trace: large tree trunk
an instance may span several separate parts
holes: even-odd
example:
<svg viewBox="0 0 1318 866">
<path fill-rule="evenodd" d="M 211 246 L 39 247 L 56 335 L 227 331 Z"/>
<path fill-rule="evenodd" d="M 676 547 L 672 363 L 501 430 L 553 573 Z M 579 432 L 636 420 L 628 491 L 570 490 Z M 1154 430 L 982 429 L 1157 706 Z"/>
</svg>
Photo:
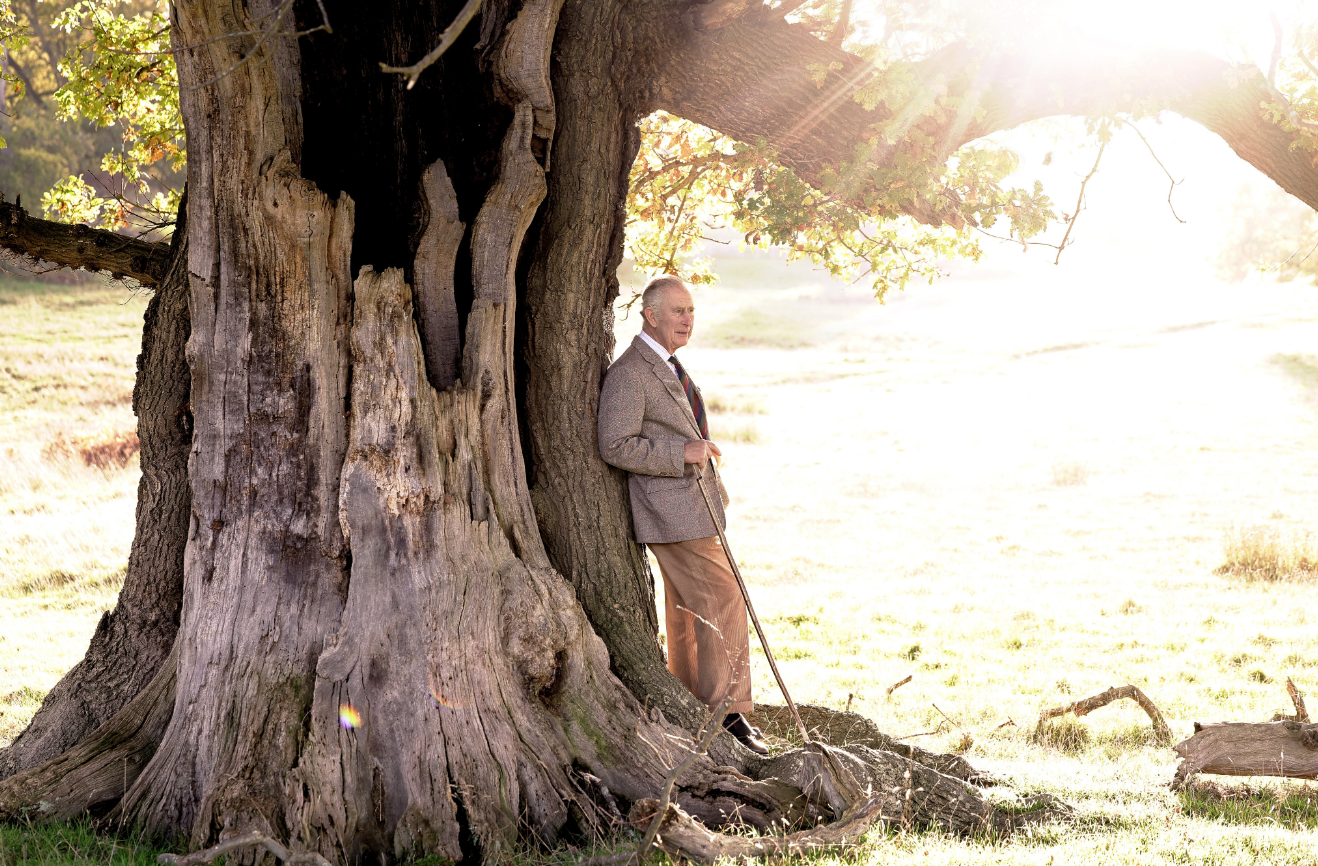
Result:
<svg viewBox="0 0 1318 866">
<path fill-rule="evenodd" d="M 658 791 L 679 729 L 645 715 L 640 702 L 610 673 L 607 652 L 541 542 L 524 469 L 514 378 L 518 259 L 525 233 L 545 193 L 544 160 L 555 117 L 546 64 L 557 11 L 555 0 L 530 0 L 489 43 L 489 78 L 467 98 L 497 120 L 492 141 L 471 127 L 460 146 L 368 127 L 344 149 L 368 149 L 402 167 L 389 180 L 402 201 L 355 204 L 353 178 L 341 172 L 334 197 L 307 178 L 308 167 L 331 187 L 330 141 L 311 141 L 307 129 L 361 97 L 381 116 L 405 100 L 400 81 L 379 78 L 338 93 L 337 105 L 307 105 L 302 100 L 402 27 L 424 46 L 456 10 L 430 10 L 422 22 L 406 8 L 361 20 L 331 4 L 336 39 L 312 41 L 301 58 L 294 42 L 272 42 L 241 64 L 252 40 L 225 37 L 243 26 L 222 8 L 202 1 L 175 6 L 175 42 L 205 47 L 179 55 L 190 158 L 188 231 L 192 326 L 188 349 L 196 430 L 189 473 L 193 494 L 174 682 L 161 679 L 78 751 L 6 784 L 0 802 L 10 810 L 38 783 L 70 807 L 69 778 L 102 776 L 116 749 L 143 756 L 142 741 L 168 717 L 146 768 L 125 762 L 120 819 L 151 832 L 185 835 L 194 846 L 254 828 L 337 857 L 371 853 L 452 857 L 507 849 L 527 836 L 545 843 L 603 826 L 604 788 L 625 805 Z M 734 805 L 761 827 L 819 810 L 794 786 L 752 782 L 703 760 L 691 770 L 677 802 L 712 818 Z M 428 377 L 448 367 L 426 358 L 452 342 L 421 337 L 450 330 L 445 311 L 464 313 L 459 381 L 438 392 Z M 412 223 L 412 201 L 447 225 L 470 224 L 465 253 Z M 480 69 L 471 39 L 443 70 L 449 86 Z M 595 252 L 595 272 L 616 261 L 616 237 Z M 423 263 L 398 261 L 399 250 L 435 242 L 412 255 Z M 470 277 L 449 283 L 456 259 Z M 424 282 L 414 300 L 408 270 Z M 633 566 L 638 554 L 615 532 Z M 338 56 L 305 57 L 334 47 Z"/>
<path fill-rule="evenodd" d="M 630 531 L 622 480 L 599 459 L 593 442 L 598 385 L 608 360 L 627 171 L 637 145 L 634 120 L 660 104 L 746 137 L 761 125 L 805 176 L 870 135 L 846 81 L 810 100 L 808 64 L 837 50 L 771 22 L 703 15 L 694 31 L 683 7 L 654 0 L 487 0 L 481 18 L 411 90 L 377 66 L 412 62 L 439 41 L 460 3 L 324 4 L 334 29 L 297 40 L 252 34 L 278 16 L 278 0 L 233 5 L 189 0 L 173 8 L 190 160 L 187 223 L 192 436 L 186 546 L 163 544 L 160 562 L 182 556 L 182 611 L 172 655 L 123 689 L 124 706 L 69 752 L 0 783 L 0 815 L 46 800 L 54 815 L 115 807 L 122 821 L 200 844 L 254 829 L 336 857 L 492 854 L 527 840 L 548 844 L 603 827 L 631 803 L 656 796 L 704 713 L 665 670 L 656 639 L 652 581 Z M 676 804 L 713 827 L 733 816 L 760 829 L 847 815 L 840 837 L 853 838 L 862 819 L 1006 832 L 1017 823 L 913 749 L 900 756 L 874 731 L 847 753 L 818 746 L 758 761 L 725 737 L 677 781 Z M 913 202 L 909 212 L 933 222 L 945 218 L 947 202 Z M 321 24 L 320 3 L 297 3 L 298 30 Z M 134 602 L 166 624 L 169 595 Z M 694 832 L 687 854 L 730 849 Z M 969 123 L 953 118 L 934 138 L 954 143 Z"/>
</svg>

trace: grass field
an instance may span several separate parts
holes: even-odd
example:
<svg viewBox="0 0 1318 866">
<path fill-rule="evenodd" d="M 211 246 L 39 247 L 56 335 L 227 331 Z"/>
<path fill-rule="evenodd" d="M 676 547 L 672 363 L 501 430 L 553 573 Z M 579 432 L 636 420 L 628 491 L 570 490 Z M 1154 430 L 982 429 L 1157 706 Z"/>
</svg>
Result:
<svg viewBox="0 0 1318 866">
<path fill-rule="evenodd" d="M 135 428 L 131 405 L 135 358 L 139 350 L 145 299 L 115 285 L 57 286 L 6 278 L 0 280 L 0 742 L 7 742 L 25 726 L 48 689 L 79 659 L 102 612 L 112 607 L 123 576 L 132 535 L 138 470 L 134 459 L 125 466 L 88 466 L 75 446 L 94 439 L 118 439 Z"/>
<path fill-rule="evenodd" d="M 699 325 L 683 360 L 707 395 L 732 497 L 729 534 L 796 699 L 865 713 L 887 731 L 933 750 L 958 749 L 1004 782 L 994 797 L 1050 791 L 1075 807 L 1074 819 L 1008 841 L 951 839 L 936 833 L 876 833 L 844 861 L 871 864 L 1318 863 L 1318 790 L 1303 782 L 1213 777 L 1184 795 L 1166 789 L 1176 763 L 1134 704 L 1116 704 L 1033 737 L 1040 710 L 1118 685 L 1136 683 L 1161 707 L 1179 740 L 1196 720 L 1265 720 L 1288 707 L 1285 677 L 1310 691 L 1318 681 L 1318 583 L 1302 568 L 1280 565 L 1271 577 L 1227 569 L 1231 543 L 1253 556 L 1299 562 L 1318 531 L 1318 291 L 1296 285 L 1223 286 L 1150 275 L 1135 280 L 976 271 L 891 297 L 886 307 L 801 269 L 740 257 L 720 263 L 723 286 L 697 294 Z M 89 468 L 65 444 L 132 428 L 129 396 L 144 301 L 116 288 L 39 287 L 10 281 L 0 290 L 0 743 L 19 731 L 54 680 L 80 657 L 100 612 L 112 604 L 131 538 L 136 467 Z M 14 827 L 0 831 L 0 864 L 139 861 L 143 848 L 96 838 L 74 826 L 60 840 Z M 778 703 L 766 665 L 755 660 L 756 699 Z M 638 328 L 635 312 L 617 325 L 622 346 Z"/>
</svg>

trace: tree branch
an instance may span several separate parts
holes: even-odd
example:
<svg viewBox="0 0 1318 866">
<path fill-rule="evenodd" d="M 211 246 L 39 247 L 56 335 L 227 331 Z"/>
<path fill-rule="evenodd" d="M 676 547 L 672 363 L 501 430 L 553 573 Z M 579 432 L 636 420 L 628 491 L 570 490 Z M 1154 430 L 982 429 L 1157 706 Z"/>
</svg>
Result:
<svg viewBox="0 0 1318 866">
<path fill-rule="evenodd" d="M 71 225 L 30 217 L 22 207 L 4 201 L 0 195 L 0 248 L 21 256 L 48 262 L 64 267 L 106 272 L 117 278 L 130 277 L 145 285 L 154 285 L 163 277 L 170 262 L 170 247 L 168 243 L 149 242 L 82 225 Z"/>
<path fill-rule="evenodd" d="M 846 35 L 852 8 L 852 0 L 843 0 L 841 10 L 837 21 L 827 37 L 827 43 L 836 47 L 840 47 Z"/>
<path fill-rule="evenodd" d="M 1155 161 L 1164 172 L 1168 179 L 1170 184 L 1167 198 L 1168 204 L 1173 216 L 1180 223 L 1184 224 L 1186 220 L 1181 219 L 1176 212 L 1172 203 L 1172 197 L 1175 187 L 1183 181 L 1176 181 L 1169 171 L 1157 155 L 1151 144 L 1134 123 L 1129 126 L 1143 142 Z"/>
<path fill-rule="evenodd" d="M 1074 213 L 1066 220 L 1067 228 L 1061 242 L 1058 246 L 1054 264 L 1059 264 L 1060 256 L 1068 244 L 1070 235 L 1079 216 L 1084 207 L 1084 197 L 1087 186 L 1098 170 L 1107 142 L 1103 142 L 1099 147 L 1094 164 L 1089 172 L 1083 180 L 1080 186 Z"/>
<path fill-rule="evenodd" d="M 854 99 L 860 89 L 891 73 L 822 41 L 800 27 L 776 20 L 770 15 L 745 17 L 709 34 L 690 30 L 684 43 L 668 55 L 654 82 L 653 105 L 747 143 L 765 139 L 778 150 L 778 161 L 817 187 L 828 170 L 863 159 L 879 167 L 943 162 L 964 144 L 1025 122 L 1057 115 L 1143 114 L 1169 109 L 1197 122 L 1224 139 L 1244 159 L 1303 201 L 1318 210 L 1318 170 L 1309 151 L 1294 146 L 1300 136 L 1273 123 L 1262 107 L 1276 100 L 1263 74 L 1254 68 L 1240 69 L 1200 51 L 1064 46 L 1053 52 L 978 53 L 966 44 L 955 44 L 905 70 L 914 73 L 914 87 L 895 80 L 890 92 L 906 92 L 906 103 L 867 111 Z M 928 224 L 962 224 L 958 202 L 916 200 L 903 205 L 901 210 Z M 879 137 L 879 124 L 889 124 Z"/>
<path fill-rule="evenodd" d="M 436 62 L 452 45 L 481 8 L 481 0 L 468 0 L 455 19 L 441 35 L 439 43 L 420 60 L 410 66 L 399 67 L 380 62 L 381 72 L 401 74 L 407 77 L 407 89 L 411 90 L 415 85 L 421 73 Z"/>
</svg>

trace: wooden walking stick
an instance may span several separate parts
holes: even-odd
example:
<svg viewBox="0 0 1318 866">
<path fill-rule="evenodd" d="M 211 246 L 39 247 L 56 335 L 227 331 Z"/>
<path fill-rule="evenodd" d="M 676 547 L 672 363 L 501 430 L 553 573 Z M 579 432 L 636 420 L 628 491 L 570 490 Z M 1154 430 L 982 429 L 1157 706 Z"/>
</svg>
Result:
<svg viewBox="0 0 1318 866">
<path fill-rule="evenodd" d="M 721 526 L 710 495 L 703 481 L 703 466 L 696 477 L 724 551 L 739 587 L 748 612 L 770 667 L 805 743 L 809 745 L 812 741 L 777 667 L 773 654 L 752 603 L 744 580 L 727 542 L 725 532 Z"/>
</svg>

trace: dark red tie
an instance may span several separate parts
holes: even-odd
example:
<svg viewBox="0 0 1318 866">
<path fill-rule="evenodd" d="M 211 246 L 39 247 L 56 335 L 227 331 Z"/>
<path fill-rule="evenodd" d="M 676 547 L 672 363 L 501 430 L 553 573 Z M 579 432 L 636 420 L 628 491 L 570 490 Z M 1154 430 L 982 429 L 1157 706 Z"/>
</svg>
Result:
<svg viewBox="0 0 1318 866">
<path fill-rule="evenodd" d="M 668 359 L 673 366 L 691 407 L 699 429 L 703 439 L 709 440 L 709 432 L 704 404 L 691 379 L 675 356 L 671 354 Z"/>
</svg>

